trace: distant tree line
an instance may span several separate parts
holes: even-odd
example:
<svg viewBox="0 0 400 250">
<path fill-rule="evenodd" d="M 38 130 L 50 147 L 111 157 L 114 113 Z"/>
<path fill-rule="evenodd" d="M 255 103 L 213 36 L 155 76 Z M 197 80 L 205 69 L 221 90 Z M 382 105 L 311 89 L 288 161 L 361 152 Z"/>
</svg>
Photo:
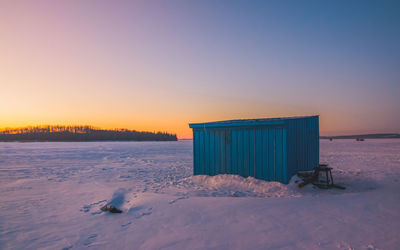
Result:
<svg viewBox="0 0 400 250">
<path fill-rule="evenodd" d="M 177 141 L 177 138 L 175 134 L 171 134 L 164 132 L 141 132 L 133 130 L 123 129 L 104 130 L 90 126 L 61 126 L 57 125 L 55 126 L 32 126 L 20 128 L 4 129 L 0 131 L 0 141 Z"/>
</svg>

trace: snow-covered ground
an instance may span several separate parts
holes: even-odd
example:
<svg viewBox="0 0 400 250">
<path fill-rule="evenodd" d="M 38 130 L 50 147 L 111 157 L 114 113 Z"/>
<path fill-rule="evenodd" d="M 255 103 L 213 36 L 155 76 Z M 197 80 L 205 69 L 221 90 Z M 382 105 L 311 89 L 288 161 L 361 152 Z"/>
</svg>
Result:
<svg viewBox="0 0 400 250">
<path fill-rule="evenodd" d="M 212 177 L 204 176 L 192 176 L 192 141 L 164 142 L 97 142 L 75 143 L 0 143 L 0 249 L 126 249 L 400 249 L 400 140 L 385 139 L 360 142 L 348 140 L 321 141 L 321 162 L 330 163 L 336 183 L 347 187 L 346 190 L 320 190 L 309 185 L 299 190 L 293 182 L 288 185 L 235 176 L 224 175 Z M 102 212 L 99 208 L 111 203 L 124 211 L 121 215 Z"/>
</svg>

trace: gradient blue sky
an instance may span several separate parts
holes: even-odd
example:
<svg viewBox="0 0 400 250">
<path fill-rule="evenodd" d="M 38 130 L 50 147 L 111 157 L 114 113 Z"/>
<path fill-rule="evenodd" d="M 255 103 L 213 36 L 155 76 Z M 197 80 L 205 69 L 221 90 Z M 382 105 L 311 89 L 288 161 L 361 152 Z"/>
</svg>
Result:
<svg viewBox="0 0 400 250">
<path fill-rule="evenodd" d="M 400 132 L 400 2 L 395 1 L 5 1 L 0 3 L 0 85 L 0 128 L 44 124 L 89 124 L 107 128 L 122 127 L 141 130 L 160 130 L 178 133 L 178 137 L 185 138 L 192 136 L 187 123 L 229 119 L 308 115 L 319 114 L 321 135 L 337 134 L 387 132 Z"/>
</svg>

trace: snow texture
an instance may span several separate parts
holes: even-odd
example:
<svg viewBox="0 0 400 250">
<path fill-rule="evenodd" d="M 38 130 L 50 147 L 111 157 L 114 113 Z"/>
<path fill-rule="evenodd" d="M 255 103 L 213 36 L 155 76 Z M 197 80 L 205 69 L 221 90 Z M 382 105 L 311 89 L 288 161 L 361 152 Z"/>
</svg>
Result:
<svg viewBox="0 0 400 250">
<path fill-rule="evenodd" d="M 164 142 L 96 142 L 74 143 L 51 142 L 47 143 L 0 143 L 0 249 L 120 249 L 399 249 L 400 242 L 400 140 L 385 139 L 360 142 L 350 140 L 321 141 L 321 163 L 329 163 L 333 170 L 335 184 L 346 186 L 346 190 L 333 189 L 322 190 L 309 185 L 301 189 L 297 188 L 295 176 L 289 185 L 231 175 L 205 176 L 192 176 L 192 141 Z M 107 205 L 112 205 L 122 210 L 123 214 L 111 214 L 100 209 Z"/>
</svg>

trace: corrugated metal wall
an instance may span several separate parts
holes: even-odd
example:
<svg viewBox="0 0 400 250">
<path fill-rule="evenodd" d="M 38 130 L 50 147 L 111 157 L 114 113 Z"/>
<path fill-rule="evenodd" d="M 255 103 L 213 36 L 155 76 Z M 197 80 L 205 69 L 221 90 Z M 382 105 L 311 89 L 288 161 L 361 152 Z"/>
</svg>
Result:
<svg viewBox="0 0 400 250">
<path fill-rule="evenodd" d="M 287 173 L 288 171 L 288 176 L 292 176 L 298 172 L 298 171 L 311 170 L 319 164 L 319 120 L 317 116 L 298 119 L 294 119 L 286 121 L 288 133 L 287 140 L 288 164 Z"/>
<path fill-rule="evenodd" d="M 286 174 L 286 128 L 263 127 L 255 129 L 247 128 L 243 129 L 239 128 L 231 129 L 205 129 L 207 130 L 195 129 L 194 132 L 193 146 L 194 152 L 194 174 L 214 175 L 221 174 L 237 174 L 246 177 L 251 176 L 257 178 L 271 181 L 273 180 L 285 182 L 287 177 Z"/>
<path fill-rule="evenodd" d="M 277 124 L 272 123 L 272 125 L 250 126 L 230 126 L 226 124 L 222 127 L 213 127 L 193 128 L 194 175 L 202 174 L 206 175 L 229 174 L 237 174 L 246 177 L 250 176 L 269 181 L 276 181 L 287 183 L 292 175 L 301 170 L 309 170 L 317 166 L 319 159 L 319 145 L 318 116 L 297 119 L 291 119 L 287 120 L 283 123 Z"/>
</svg>

